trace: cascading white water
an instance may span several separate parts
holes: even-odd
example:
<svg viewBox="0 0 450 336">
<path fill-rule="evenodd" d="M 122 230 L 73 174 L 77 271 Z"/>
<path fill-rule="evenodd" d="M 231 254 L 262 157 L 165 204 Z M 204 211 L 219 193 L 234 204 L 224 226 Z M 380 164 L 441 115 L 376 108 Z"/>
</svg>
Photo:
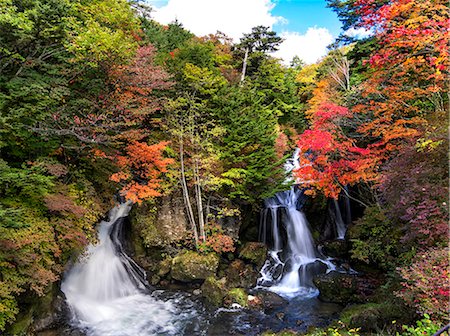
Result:
<svg viewBox="0 0 450 336">
<path fill-rule="evenodd" d="M 312 284 L 311 279 L 313 273 L 310 267 L 318 262 L 326 268 L 334 268 L 333 264 L 327 260 L 320 258 L 311 235 L 306 218 L 303 212 L 297 210 L 297 203 L 302 192 L 293 186 L 290 190 L 278 193 L 273 197 L 266 200 L 262 218 L 264 222 L 261 227 L 262 232 L 269 231 L 272 237 L 272 245 L 269 252 L 269 256 L 260 272 L 261 276 L 258 280 L 258 286 L 287 297 L 300 296 L 298 295 L 311 296 L 316 295 L 317 291 Z M 283 236 L 281 228 L 279 218 L 282 218 L 283 229 L 286 231 Z M 270 225 L 269 230 L 266 225 Z"/>
<path fill-rule="evenodd" d="M 72 311 L 74 324 L 83 329 L 91 336 L 176 335 L 180 335 L 188 320 L 192 318 L 195 312 L 189 309 L 181 311 L 178 307 L 176 300 L 158 300 L 148 292 L 144 271 L 129 257 L 123 252 L 119 237 L 124 219 L 130 210 L 131 204 L 125 203 L 117 206 L 110 211 L 109 220 L 102 221 L 99 225 L 98 236 L 99 242 L 88 247 L 86 253 L 74 266 L 67 275 L 62 283 L 61 288 Z"/>
<path fill-rule="evenodd" d="M 344 239 L 345 237 L 346 232 L 347 228 L 342 216 L 341 212 L 340 207 L 337 200 L 333 199 L 334 206 L 335 210 L 335 221 L 336 227 L 337 239 Z"/>
<path fill-rule="evenodd" d="M 260 272 L 261 276 L 258 280 L 257 286 L 268 289 L 286 297 L 301 296 L 313 296 L 319 293 L 312 283 L 312 276 L 318 273 L 320 269 L 328 271 L 336 268 L 328 259 L 322 257 L 316 248 L 304 213 L 297 209 L 297 204 L 303 195 L 302 191 L 296 187 L 292 187 L 290 190 L 278 193 L 265 201 L 265 208 L 262 213 L 260 230 L 261 240 L 267 244 L 271 240 L 269 256 Z M 301 179 L 292 173 L 300 167 L 299 156 L 301 151 L 297 148 L 294 152 L 292 157 L 287 160 L 284 166 L 287 177 L 286 182 L 301 184 Z M 266 239 L 269 232 L 271 239 Z"/>
</svg>

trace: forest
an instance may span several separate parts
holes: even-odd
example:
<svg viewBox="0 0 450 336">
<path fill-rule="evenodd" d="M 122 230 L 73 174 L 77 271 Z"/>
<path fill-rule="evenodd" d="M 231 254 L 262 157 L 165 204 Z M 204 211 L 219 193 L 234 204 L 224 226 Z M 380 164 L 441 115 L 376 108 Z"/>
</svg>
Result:
<svg viewBox="0 0 450 336">
<path fill-rule="evenodd" d="M 265 200 L 296 185 L 306 197 L 305 210 L 315 243 L 334 246 L 322 232 L 331 203 L 345 199 L 353 206 L 339 258 L 365 277 L 363 296 L 329 300 L 342 305 L 341 312 L 326 324 L 305 328 L 289 325 L 259 330 L 263 335 L 432 335 L 447 325 L 450 298 L 449 273 L 448 197 L 449 13 L 446 0 L 328 0 L 328 6 L 338 15 L 343 30 L 364 28 L 372 33 L 362 40 L 341 35 L 318 63 L 306 64 L 297 57 L 288 66 L 272 55 L 284 40 L 268 27 L 258 25 L 235 42 L 220 31 L 197 37 L 177 21 L 164 26 L 152 19 L 152 8 L 142 2 L 122 0 L 0 0 L 0 333 L 7 335 L 85 335 L 58 331 L 52 334 L 40 333 L 37 323 L 52 310 L 63 277 L 88 245 L 98 242 L 96 226 L 119 199 L 131 203 L 127 249 L 157 289 L 182 284 L 191 290 L 215 289 L 213 299 L 205 294 L 207 305 L 221 307 L 236 301 L 242 306 L 251 306 L 250 284 L 234 284 L 227 276 L 239 265 L 238 278 L 255 277 L 266 259 L 267 249 L 258 239 L 259 221 Z M 183 257 L 203 265 L 216 264 L 207 276 L 185 273 Z M 296 150 L 298 162 L 291 179 L 286 179 L 285 162 Z M 169 261 L 171 271 L 163 271 Z M 229 294 L 218 294 L 218 287 Z"/>
</svg>

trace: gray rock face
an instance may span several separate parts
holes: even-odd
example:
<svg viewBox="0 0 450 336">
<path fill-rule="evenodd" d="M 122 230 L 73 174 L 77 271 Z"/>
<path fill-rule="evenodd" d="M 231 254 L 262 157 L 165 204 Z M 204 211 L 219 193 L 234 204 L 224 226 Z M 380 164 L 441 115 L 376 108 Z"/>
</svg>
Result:
<svg viewBox="0 0 450 336">
<path fill-rule="evenodd" d="M 61 326 L 65 324 L 70 315 L 69 307 L 68 307 L 64 297 L 62 293 L 55 297 L 52 303 L 52 308 L 50 312 L 46 315 L 40 318 L 35 318 L 32 326 L 35 331 L 39 332 L 56 328 Z"/>
<path fill-rule="evenodd" d="M 183 200 L 180 195 L 170 195 L 172 196 L 162 197 L 155 204 L 146 203 L 139 207 L 134 208 L 131 215 L 133 225 L 139 231 L 144 243 L 148 247 L 162 247 L 179 242 L 186 238 L 188 232 L 187 228 L 188 224 L 186 219 Z"/>
</svg>

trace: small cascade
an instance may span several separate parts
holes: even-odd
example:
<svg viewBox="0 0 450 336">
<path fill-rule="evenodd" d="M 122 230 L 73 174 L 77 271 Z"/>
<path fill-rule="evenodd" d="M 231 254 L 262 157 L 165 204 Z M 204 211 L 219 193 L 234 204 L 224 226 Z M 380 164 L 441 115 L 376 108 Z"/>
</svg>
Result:
<svg viewBox="0 0 450 336">
<path fill-rule="evenodd" d="M 305 215 L 299 209 L 304 198 L 303 192 L 294 186 L 290 190 L 278 193 L 273 197 L 266 200 L 260 228 L 261 238 L 270 248 L 269 256 L 260 272 L 261 276 L 258 280 L 258 286 L 265 288 L 284 296 L 289 297 L 302 295 L 311 296 L 318 294 L 312 283 L 312 277 L 319 273 L 323 273 L 330 269 L 334 269 L 334 265 L 329 261 L 324 259 L 316 249 Z"/>
<path fill-rule="evenodd" d="M 292 171 L 293 173 L 296 169 L 300 168 L 299 160 L 300 150 L 299 148 L 296 148 L 292 156 L 292 157 L 287 159 L 284 165 L 284 169 L 286 173 L 288 176 L 286 180 L 288 180 L 285 182 L 293 182 L 296 184 L 299 182 L 297 178 L 293 176 Z"/>
<path fill-rule="evenodd" d="M 347 228 L 341 213 L 340 207 L 337 200 L 333 198 L 333 202 L 335 214 L 336 234 L 337 234 L 336 238 L 339 239 L 344 239 Z"/>
<path fill-rule="evenodd" d="M 334 221 L 335 231 L 335 238 L 341 240 L 345 239 L 345 235 L 348 227 L 351 223 L 351 213 L 350 200 L 348 196 L 341 194 L 338 200 L 334 199 L 332 201 L 329 208 L 330 213 L 329 216 L 333 223 Z M 347 194 L 349 192 L 345 189 Z"/>
<path fill-rule="evenodd" d="M 124 220 L 131 208 L 130 203 L 124 203 L 113 208 L 109 214 L 109 220 L 102 221 L 99 225 L 98 234 L 98 243 L 89 246 L 84 254 L 65 277 L 61 286 L 73 315 L 73 325 L 84 330 L 88 336 L 101 336 L 168 335 L 181 335 L 185 329 L 194 319 L 196 311 L 189 308 L 180 311 L 182 304 L 178 299 L 158 300 L 148 289 L 148 285 L 145 279 L 145 273 L 123 250 L 120 237 Z"/>
</svg>

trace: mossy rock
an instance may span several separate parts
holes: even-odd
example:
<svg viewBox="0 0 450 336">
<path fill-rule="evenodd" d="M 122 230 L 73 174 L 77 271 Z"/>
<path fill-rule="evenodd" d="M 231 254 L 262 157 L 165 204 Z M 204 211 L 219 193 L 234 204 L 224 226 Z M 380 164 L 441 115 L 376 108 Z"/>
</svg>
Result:
<svg viewBox="0 0 450 336">
<path fill-rule="evenodd" d="M 347 258 L 349 254 L 349 245 L 347 241 L 343 240 L 334 240 L 332 241 L 327 241 L 323 243 L 323 252 L 328 256 L 338 258 Z"/>
<path fill-rule="evenodd" d="M 248 305 L 248 295 L 244 289 L 240 288 L 234 288 L 230 290 L 229 290 L 226 296 L 225 297 L 224 302 L 226 306 L 232 306 L 233 302 L 238 304 L 242 307 L 247 307 Z"/>
<path fill-rule="evenodd" d="M 361 302 L 361 298 L 357 294 L 358 287 L 357 278 L 356 276 L 337 272 L 330 272 L 330 273 L 317 276 L 313 280 L 314 285 L 320 290 L 319 299 L 325 302 L 328 302 L 345 304 L 353 302 Z"/>
<path fill-rule="evenodd" d="M 240 259 L 236 259 L 227 267 L 224 273 L 227 279 L 227 281 L 230 287 L 239 287 L 248 289 L 254 287 L 258 278 L 259 274 L 252 265 L 246 264 Z"/>
<path fill-rule="evenodd" d="M 414 312 L 410 312 L 401 305 L 391 302 L 386 302 L 382 303 L 374 303 L 358 304 L 352 305 L 344 309 L 341 313 L 340 320 L 351 328 L 360 328 L 361 331 L 366 332 L 370 332 L 388 329 L 395 326 L 391 325 L 393 320 L 401 323 L 399 324 L 411 322 L 415 316 Z"/>
<path fill-rule="evenodd" d="M 188 252 L 183 252 L 177 255 L 172 259 L 171 268 L 171 277 L 176 280 L 184 282 L 190 282 L 198 280 L 203 280 L 215 274 L 219 264 L 219 258 L 217 254 L 213 253 L 202 255 L 193 251 L 186 251 Z"/>
<path fill-rule="evenodd" d="M 158 268 L 158 276 L 163 277 L 170 273 L 172 264 L 172 258 L 169 257 L 161 261 L 160 262 Z"/>
<path fill-rule="evenodd" d="M 239 254 L 239 258 L 246 260 L 254 264 L 259 268 L 263 265 L 266 259 L 267 255 L 267 248 L 264 243 L 256 242 L 248 242 L 241 248 Z"/>
<path fill-rule="evenodd" d="M 69 309 L 66 303 L 64 294 L 59 290 L 59 283 L 54 283 L 48 287 L 45 296 L 39 297 L 31 293 L 27 293 L 23 300 L 22 312 L 18 315 L 16 320 L 8 329 L 6 335 L 28 335 L 30 331 L 37 332 L 50 330 L 64 325 L 69 315 Z"/>
<path fill-rule="evenodd" d="M 224 298 L 227 292 L 226 284 L 226 280 L 227 279 L 223 278 L 219 280 L 212 276 L 211 276 L 206 279 L 201 287 L 202 294 L 205 298 L 207 303 L 214 307 L 218 307 L 222 306 Z"/>
<path fill-rule="evenodd" d="M 263 336 L 296 336 L 300 335 L 300 333 L 293 331 L 288 330 L 284 330 L 276 333 L 271 331 L 267 331 L 260 335 Z"/>
</svg>

